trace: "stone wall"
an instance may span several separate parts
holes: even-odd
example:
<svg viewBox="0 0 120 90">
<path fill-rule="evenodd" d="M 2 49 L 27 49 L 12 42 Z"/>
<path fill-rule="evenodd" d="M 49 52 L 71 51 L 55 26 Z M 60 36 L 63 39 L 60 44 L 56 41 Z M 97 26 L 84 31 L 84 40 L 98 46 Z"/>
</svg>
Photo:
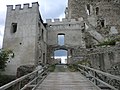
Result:
<svg viewBox="0 0 120 90">
<path fill-rule="evenodd" d="M 67 9 L 68 13 L 67 18 L 70 19 L 77 19 L 81 17 L 88 19 L 90 18 L 88 17 L 94 17 L 95 19 L 95 24 L 96 22 L 98 26 L 98 22 L 100 18 L 101 19 L 100 22 L 101 23 L 99 24 L 104 23 L 103 27 L 104 26 L 105 27 L 109 26 L 110 27 L 114 26 L 118 31 L 119 33 L 120 31 L 120 18 L 119 20 L 120 16 L 120 1 L 118 0 L 99 0 L 101 1 L 97 0 L 68 0 L 68 11 Z M 102 21 L 103 19 L 103 22 Z"/>
<path fill-rule="evenodd" d="M 120 57 L 119 59 L 120 53 L 120 44 L 118 44 L 114 46 L 109 46 L 99 47 L 88 49 L 79 49 L 81 48 L 75 49 L 73 51 L 73 60 L 75 60 L 72 62 L 75 62 L 76 59 L 77 61 L 76 57 L 77 58 L 80 60 L 84 60 L 85 59 L 90 61 L 91 62 L 91 66 L 96 69 L 99 69 L 103 71 L 108 71 L 113 68 L 119 70 L 120 68 L 120 63 L 119 65 L 120 61 Z M 79 58 L 83 58 L 81 59 Z"/>
<path fill-rule="evenodd" d="M 35 52 L 36 58 L 36 65 L 43 63 L 45 64 L 47 60 L 46 59 L 47 55 L 46 57 L 47 53 L 47 31 L 45 27 L 42 22 L 40 22 L 38 23 L 38 27 L 37 32 L 38 30 L 37 34 L 37 38 L 36 49 L 36 54 Z"/>
<path fill-rule="evenodd" d="M 58 34 L 63 34 L 65 35 L 64 42 L 65 40 L 65 44 L 63 45 L 68 46 L 75 46 L 80 45 L 81 47 L 85 47 L 84 39 L 83 36 L 84 38 L 84 33 L 82 33 L 82 31 L 84 27 L 84 22 L 80 21 L 82 20 L 77 21 L 74 19 L 66 21 L 65 20 L 61 21 L 60 22 L 57 18 L 55 21 L 56 22 L 52 22 L 49 18 L 49 23 L 47 19 L 47 25 L 48 23 L 47 28 L 48 32 L 46 33 L 48 33 L 47 40 L 48 45 L 58 45 Z"/>
</svg>

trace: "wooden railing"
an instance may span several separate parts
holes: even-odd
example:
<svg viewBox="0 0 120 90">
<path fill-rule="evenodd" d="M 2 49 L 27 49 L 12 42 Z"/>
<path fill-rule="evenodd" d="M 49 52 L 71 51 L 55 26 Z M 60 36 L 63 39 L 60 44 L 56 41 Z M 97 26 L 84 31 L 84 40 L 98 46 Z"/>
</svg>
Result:
<svg viewBox="0 0 120 90">
<path fill-rule="evenodd" d="M 5 85 L 0 87 L 0 90 L 25 90 L 30 88 L 30 90 L 35 90 L 36 87 L 44 80 L 48 73 L 48 66 L 45 66 L 40 69 L 36 70 L 32 72 L 17 79 Z M 27 80 L 27 83 L 24 82 Z M 11 88 L 13 89 L 10 89 Z"/>
<path fill-rule="evenodd" d="M 85 77 L 90 79 L 88 80 L 91 80 L 94 84 L 98 86 L 102 89 L 116 90 L 120 90 L 120 77 L 118 76 L 112 75 L 108 73 L 98 70 L 91 68 L 90 67 L 79 64 L 80 65 L 76 65 L 78 66 L 78 71 L 79 69 L 81 73 L 85 76 L 87 76 Z"/>
</svg>

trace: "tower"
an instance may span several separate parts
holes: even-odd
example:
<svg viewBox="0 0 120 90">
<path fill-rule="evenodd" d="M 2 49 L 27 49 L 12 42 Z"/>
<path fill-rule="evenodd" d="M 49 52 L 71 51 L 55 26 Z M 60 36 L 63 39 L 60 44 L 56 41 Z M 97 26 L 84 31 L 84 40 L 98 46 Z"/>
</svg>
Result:
<svg viewBox="0 0 120 90">
<path fill-rule="evenodd" d="M 39 42 L 38 37 L 40 37 L 42 31 L 43 33 L 44 31 L 44 29 L 42 29 L 42 21 L 39 12 L 39 5 L 37 2 L 33 2 L 35 3 L 32 3 L 32 7 L 29 7 L 29 4 L 24 4 L 22 9 L 20 4 L 15 6 L 15 9 L 13 9 L 13 5 L 8 5 L 7 8 L 7 13 L 6 17 L 5 30 L 3 44 L 3 49 L 8 49 L 12 50 L 14 54 L 14 58 L 9 60 L 7 64 L 6 72 L 11 75 L 16 75 L 17 68 L 22 65 L 36 65 L 36 64 L 38 61 L 39 54 L 42 54 L 42 53 L 43 52 L 38 53 L 38 43 Z M 43 34 L 42 36 L 44 36 Z"/>
</svg>

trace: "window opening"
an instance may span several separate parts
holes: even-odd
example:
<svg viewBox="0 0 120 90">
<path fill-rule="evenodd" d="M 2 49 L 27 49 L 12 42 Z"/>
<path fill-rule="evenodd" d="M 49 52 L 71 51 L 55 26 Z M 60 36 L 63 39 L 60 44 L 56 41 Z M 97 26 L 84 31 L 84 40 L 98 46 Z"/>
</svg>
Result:
<svg viewBox="0 0 120 90">
<path fill-rule="evenodd" d="M 17 23 L 12 23 L 11 33 L 15 33 L 17 30 Z"/>
<path fill-rule="evenodd" d="M 42 28 L 42 40 L 44 40 L 44 30 Z"/>
<path fill-rule="evenodd" d="M 89 16 L 91 12 L 90 10 L 90 6 L 91 5 L 87 4 L 87 12 Z"/>
<path fill-rule="evenodd" d="M 58 45 L 62 45 L 60 46 L 64 45 L 65 41 L 64 38 L 65 40 L 65 34 L 58 34 Z"/>
<path fill-rule="evenodd" d="M 101 26 L 104 27 L 105 26 L 104 21 L 105 20 L 101 20 Z"/>
<path fill-rule="evenodd" d="M 99 13 L 99 7 L 96 7 L 96 15 L 100 14 Z"/>
<path fill-rule="evenodd" d="M 43 63 L 45 63 L 45 53 L 43 53 Z"/>
</svg>

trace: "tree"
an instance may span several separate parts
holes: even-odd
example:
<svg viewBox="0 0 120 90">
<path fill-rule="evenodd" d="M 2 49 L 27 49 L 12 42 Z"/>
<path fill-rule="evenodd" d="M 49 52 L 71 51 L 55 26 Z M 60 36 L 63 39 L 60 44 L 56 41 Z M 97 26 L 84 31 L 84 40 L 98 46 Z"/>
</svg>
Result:
<svg viewBox="0 0 120 90">
<path fill-rule="evenodd" d="M 0 70 L 4 70 L 6 66 L 6 64 L 8 60 L 11 56 L 12 59 L 14 56 L 14 54 L 12 50 L 2 50 L 1 48 L 0 53 Z"/>
</svg>

